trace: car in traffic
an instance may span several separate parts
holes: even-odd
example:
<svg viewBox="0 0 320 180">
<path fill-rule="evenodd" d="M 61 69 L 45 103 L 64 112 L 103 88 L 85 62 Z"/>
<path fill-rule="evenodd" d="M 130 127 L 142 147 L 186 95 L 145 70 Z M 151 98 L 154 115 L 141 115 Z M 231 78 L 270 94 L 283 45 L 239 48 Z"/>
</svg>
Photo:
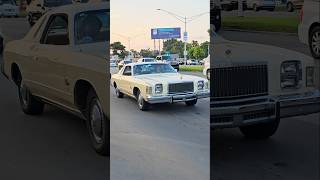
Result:
<svg viewBox="0 0 320 180">
<path fill-rule="evenodd" d="M 141 63 L 144 62 L 155 62 L 157 61 L 153 58 L 140 58 L 140 60 L 139 58 L 137 62 Z"/>
<path fill-rule="evenodd" d="M 178 72 L 180 68 L 179 67 L 179 61 L 172 58 L 171 55 L 160 55 L 156 57 L 156 61 L 159 62 L 161 62 L 169 64 L 175 69 L 176 69 Z"/>
<path fill-rule="evenodd" d="M 292 11 L 297 10 L 301 9 L 305 0 L 287 0 L 286 3 L 286 8 L 288 12 L 294 12 Z"/>
<path fill-rule="evenodd" d="M 190 59 L 188 60 L 187 61 L 187 65 L 199 65 L 199 61 L 198 61 L 194 59 Z"/>
<path fill-rule="evenodd" d="M 116 95 L 119 98 L 123 98 L 125 94 L 137 100 L 138 108 L 143 111 L 148 110 L 151 104 L 184 102 L 188 106 L 192 106 L 196 104 L 199 99 L 209 97 L 209 85 L 208 80 L 200 77 L 180 74 L 169 64 L 160 62 L 150 62 L 146 63 L 131 63 L 126 65 L 116 74 L 112 75 L 111 83 L 115 89 Z"/>
<path fill-rule="evenodd" d="M 230 11 L 239 9 L 238 8 L 238 0 L 220 0 L 221 9 L 225 11 Z M 242 0 L 242 4 L 243 10 L 246 10 L 247 9 L 247 5 L 246 0 Z"/>
<path fill-rule="evenodd" d="M 298 30 L 299 38 L 301 42 L 309 46 L 310 51 L 313 57 L 317 59 L 320 59 L 320 9 L 314 7 L 320 7 L 320 0 L 305 0 L 304 3 L 303 8 L 300 13 L 300 22 Z"/>
<path fill-rule="evenodd" d="M 110 137 L 109 126 L 110 109 L 109 96 L 109 85 L 110 79 L 107 73 L 109 66 L 107 50 L 109 39 L 109 3 L 98 3 L 94 4 L 79 4 L 60 7 L 44 14 L 34 26 L 30 30 L 22 40 L 15 40 L 7 43 L 3 55 L 4 67 L 1 72 L 18 87 L 18 92 L 21 109 L 26 115 L 39 115 L 43 113 L 45 104 L 50 104 L 80 116 L 86 121 L 92 146 L 96 152 L 102 155 L 109 155 L 109 141 Z"/>
<path fill-rule="evenodd" d="M 28 4 L 26 9 L 27 15 L 27 19 L 31 27 L 32 26 L 33 26 L 36 21 L 44 14 L 50 10 L 57 7 L 67 5 L 73 4 L 72 0 L 30 0 Z"/>
<path fill-rule="evenodd" d="M 130 59 L 126 59 L 121 61 L 118 63 L 118 70 L 122 69 L 123 66 L 127 64 L 132 63 L 132 60 Z"/>
<path fill-rule="evenodd" d="M 281 118 L 310 114 L 320 112 L 320 92 L 315 86 L 316 81 L 315 72 L 315 60 L 304 54 L 282 48 L 252 43 L 238 42 L 226 40 L 214 33 L 212 38 L 214 42 L 213 53 L 211 56 L 210 88 L 211 86 L 210 113 L 210 123 L 213 130 L 227 128 L 240 128 L 241 132 L 247 137 L 251 138 L 264 139 L 270 137 L 277 131 Z M 243 52 L 251 52 L 250 55 Z"/>
<path fill-rule="evenodd" d="M 0 0 L 0 17 L 18 17 L 20 13 L 20 10 L 18 5 L 17 4 L 15 0 Z"/>
<path fill-rule="evenodd" d="M 203 67 L 204 65 L 203 71 L 203 75 L 207 77 L 208 80 L 210 80 L 210 72 L 211 72 L 210 68 L 211 70 L 210 65 L 210 55 L 202 61 L 204 61 Z"/>
<path fill-rule="evenodd" d="M 276 6 L 276 1 L 274 0 L 248 0 L 246 1 L 247 5 L 247 9 L 253 9 L 255 11 L 263 10 L 274 11 Z"/>
</svg>

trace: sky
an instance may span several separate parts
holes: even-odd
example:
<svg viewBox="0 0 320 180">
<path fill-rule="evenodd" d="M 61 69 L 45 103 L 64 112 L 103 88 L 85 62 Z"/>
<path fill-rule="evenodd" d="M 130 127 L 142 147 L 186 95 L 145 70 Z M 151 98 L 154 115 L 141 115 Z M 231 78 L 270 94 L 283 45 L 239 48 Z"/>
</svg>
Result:
<svg viewBox="0 0 320 180">
<path fill-rule="evenodd" d="M 128 37 L 130 38 L 130 48 L 140 51 L 140 49 L 154 49 L 154 42 L 151 38 L 151 28 L 180 27 L 182 28 L 182 36 L 184 29 L 184 24 L 165 12 L 155 10 L 158 9 L 163 9 L 174 13 L 184 17 L 184 16 L 191 17 L 199 14 L 208 12 L 208 13 L 187 24 L 187 31 L 189 35 L 188 43 L 192 40 L 196 40 L 199 42 L 209 41 L 209 36 L 208 32 L 210 15 L 209 14 L 210 9 L 209 4 L 209 0 L 115 0 L 111 1 L 111 42 L 119 41 L 126 46 L 128 51 L 129 46 Z M 157 49 L 158 47 L 158 41 L 157 44 Z"/>
</svg>

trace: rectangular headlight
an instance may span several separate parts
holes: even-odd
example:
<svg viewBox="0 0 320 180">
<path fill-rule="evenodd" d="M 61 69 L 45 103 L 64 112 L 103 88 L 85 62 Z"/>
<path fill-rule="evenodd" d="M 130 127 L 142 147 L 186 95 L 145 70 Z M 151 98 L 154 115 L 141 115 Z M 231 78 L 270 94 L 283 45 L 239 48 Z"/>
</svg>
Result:
<svg viewBox="0 0 320 180">
<path fill-rule="evenodd" d="M 314 67 L 306 67 L 306 87 L 313 87 L 314 85 Z"/>
<path fill-rule="evenodd" d="M 157 94 L 161 94 L 163 91 L 163 85 L 161 84 L 156 84 L 155 87 L 155 93 Z"/>
<path fill-rule="evenodd" d="M 198 81 L 198 90 L 203 90 L 205 85 L 204 82 L 205 81 Z"/>
<path fill-rule="evenodd" d="M 281 80 L 281 84 L 280 84 L 282 89 L 291 88 L 297 88 L 299 87 L 302 80 L 302 66 L 300 61 L 286 61 L 281 64 L 280 74 Z"/>
</svg>

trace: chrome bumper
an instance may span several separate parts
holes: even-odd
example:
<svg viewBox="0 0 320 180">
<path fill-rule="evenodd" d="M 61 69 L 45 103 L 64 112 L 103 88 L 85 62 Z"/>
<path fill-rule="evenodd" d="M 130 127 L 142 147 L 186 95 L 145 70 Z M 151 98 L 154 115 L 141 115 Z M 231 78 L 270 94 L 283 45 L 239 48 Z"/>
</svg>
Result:
<svg viewBox="0 0 320 180">
<path fill-rule="evenodd" d="M 314 92 L 301 95 L 282 97 L 275 97 L 277 98 L 267 97 L 255 98 L 238 100 L 238 101 L 211 102 L 211 106 L 210 111 L 211 115 L 210 122 L 212 128 L 223 128 L 236 127 L 271 121 L 277 118 L 281 118 L 304 115 L 316 113 L 320 112 L 320 91 L 314 91 Z"/>
<path fill-rule="evenodd" d="M 305 94 L 291 97 L 281 97 L 278 99 L 280 110 L 280 117 L 282 118 L 295 116 L 311 114 L 315 113 L 320 112 L 320 91 L 317 90 L 317 91 L 310 93 Z"/>
<path fill-rule="evenodd" d="M 149 96 L 145 99 L 148 103 L 152 104 L 163 103 L 173 103 L 190 101 L 203 98 L 207 98 L 211 96 L 210 95 L 209 91 L 201 91 L 203 92 L 194 93 L 176 94 L 160 96 Z"/>
</svg>

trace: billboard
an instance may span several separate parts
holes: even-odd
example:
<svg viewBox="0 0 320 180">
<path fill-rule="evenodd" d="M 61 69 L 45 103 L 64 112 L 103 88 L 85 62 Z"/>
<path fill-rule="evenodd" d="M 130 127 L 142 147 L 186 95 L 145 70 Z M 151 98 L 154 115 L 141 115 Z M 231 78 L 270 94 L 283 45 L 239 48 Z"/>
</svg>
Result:
<svg viewBox="0 0 320 180">
<path fill-rule="evenodd" d="M 151 29 L 151 39 L 176 39 L 181 38 L 181 28 L 154 28 L 156 29 Z"/>
</svg>

